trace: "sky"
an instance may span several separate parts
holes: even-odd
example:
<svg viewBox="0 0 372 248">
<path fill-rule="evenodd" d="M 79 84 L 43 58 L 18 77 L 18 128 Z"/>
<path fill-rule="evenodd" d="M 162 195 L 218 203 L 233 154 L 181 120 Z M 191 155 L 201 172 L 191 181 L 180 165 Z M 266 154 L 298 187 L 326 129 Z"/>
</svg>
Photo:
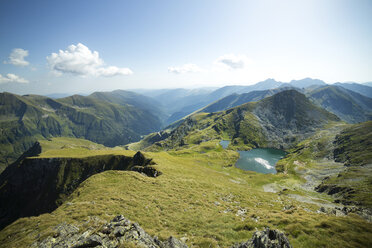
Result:
<svg viewBox="0 0 372 248">
<path fill-rule="evenodd" d="M 0 0 L 0 90 L 21 94 L 82 93 L 120 89 L 217 87 L 227 85 L 250 85 L 269 78 L 284 82 L 307 77 L 321 79 L 328 83 L 353 81 L 358 82 L 372 82 L 372 0 L 264 0 L 258 1 L 240 0 L 179 0 L 175 1 L 147 0 L 120 1 L 76 0 L 51 1 L 47 0 Z"/>
</svg>

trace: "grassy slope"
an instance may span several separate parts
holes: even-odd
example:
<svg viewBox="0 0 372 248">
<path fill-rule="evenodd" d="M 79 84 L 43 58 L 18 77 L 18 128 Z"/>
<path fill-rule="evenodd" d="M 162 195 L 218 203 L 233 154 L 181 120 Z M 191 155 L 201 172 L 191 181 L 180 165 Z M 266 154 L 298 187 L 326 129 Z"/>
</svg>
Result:
<svg viewBox="0 0 372 248">
<path fill-rule="evenodd" d="M 122 90 L 117 90 L 110 92 L 95 92 L 89 96 L 95 98 L 108 102 L 115 103 L 121 105 L 131 105 L 138 108 L 148 112 L 148 115 L 152 115 L 158 118 L 163 123 L 167 116 L 165 114 L 163 108 L 159 102 L 150 97 L 145 96 L 134 92 Z"/>
<path fill-rule="evenodd" d="M 344 130 L 336 137 L 336 141 L 337 149 L 335 152 L 335 158 L 339 161 L 344 162 L 348 165 L 353 166 L 361 166 L 369 164 L 372 164 L 372 121 L 366 122 L 350 126 Z"/>
<path fill-rule="evenodd" d="M 351 125 L 341 124 L 330 126 L 326 129 L 318 132 L 318 134 L 302 142 L 292 149 L 286 157 L 278 162 L 277 166 L 277 170 L 289 173 L 293 175 L 300 175 L 309 170 L 315 170 L 324 171 L 331 168 L 331 166 L 338 166 L 332 162 L 334 159 L 345 164 L 338 173 L 331 175 L 325 180 L 321 182 L 323 186 L 334 188 L 337 187 L 346 189 L 333 195 L 342 202 L 354 205 L 355 204 L 363 207 L 372 208 L 372 148 L 371 144 L 372 136 L 372 121 Z"/>
<path fill-rule="evenodd" d="M 324 186 L 334 186 L 353 190 L 345 192 L 341 192 L 335 196 L 340 198 L 342 202 L 348 202 L 362 206 L 372 208 L 372 121 L 364 122 L 365 123 L 356 124 L 346 128 L 336 137 L 335 142 L 336 149 L 334 154 L 337 161 L 344 162 L 348 167 L 336 176 L 330 177 L 321 184 Z"/>
<path fill-rule="evenodd" d="M 287 90 L 257 102 L 244 104 L 228 110 L 215 113 L 196 113 L 187 118 L 177 127 L 172 131 L 169 137 L 150 146 L 147 150 L 156 151 L 177 148 L 181 149 L 190 145 L 198 144 L 204 141 L 214 139 L 227 139 L 231 140 L 230 149 L 248 150 L 257 147 L 264 147 L 287 148 L 292 147 L 302 140 L 303 140 L 314 134 L 317 129 L 322 127 L 327 124 L 339 121 L 338 117 L 317 106 L 312 103 L 302 94 L 294 90 Z M 149 144 L 154 135 L 154 133 L 140 142 L 133 146 L 133 148 L 143 148 Z"/>
<path fill-rule="evenodd" d="M 85 97 L 77 95 L 56 100 L 46 97 L 34 95 L 21 96 L 8 93 L 0 93 L 0 100 L 0 171 L 15 160 L 37 140 L 58 136 L 68 136 L 88 139 L 109 146 L 122 145 L 139 140 L 140 136 L 157 130 L 161 125 L 160 121 L 154 116 L 148 114 L 148 111 L 141 110 L 129 105 L 123 106 L 99 100 L 92 97 Z"/>
<path fill-rule="evenodd" d="M 257 228 L 261 229 L 267 226 L 281 229 L 285 231 L 294 247 L 367 247 L 371 242 L 372 225 L 352 214 L 347 217 L 336 217 L 315 213 L 319 206 L 295 201 L 281 194 L 263 192 L 262 186 L 269 183 L 285 182 L 297 179 L 292 174 L 265 175 L 249 172 L 226 166 L 235 162 L 238 156 L 236 152 L 222 149 L 217 140 L 211 140 L 200 145 L 178 151 L 145 153 L 157 163 L 156 167 L 165 174 L 157 178 L 149 178 L 135 172 L 117 171 L 109 171 L 92 176 L 75 191 L 66 202 L 53 212 L 36 217 L 24 218 L 18 220 L 0 232 L 0 247 L 26 247 L 36 239 L 45 237 L 53 233 L 53 227 L 62 222 L 77 223 L 89 220 L 84 225 L 89 226 L 95 223 L 91 218 L 95 216 L 107 221 L 117 214 L 123 214 L 130 219 L 137 222 L 152 235 L 158 235 L 161 239 L 171 235 L 188 238 L 187 243 L 198 247 L 227 247 L 236 242 L 248 239 Z M 59 154 L 58 145 L 49 144 L 49 148 L 40 156 L 65 156 L 70 152 L 69 156 L 76 156 L 74 149 L 66 147 Z M 101 149 L 100 153 L 133 154 L 133 151 Z M 284 206 L 295 205 L 292 210 L 283 210 Z M 238 210 L 246 209 L 246 214 L 239 215 Z M 78 145 L 75 149 L 85 149 Z M 58 143 L 67 143 L 63 140 Z"/>
<path fill-rule="evenodd" d="M 335 114 L 343 120 L 349 123 L 356 123 L 366 121 L 371 119 L 372 111 L 372 99 L 359 94 L 336 86 L 327 86 L 325 87 L 319 88 L 309 92 L 308 94 L 313 100 L 326 109 L 331 112 Z"/>
<path fill-rule="evenodd" d="M 260 125 L 256 117 L 251 112 L 255 104 L 256 103 L 249 103 L 233 109 L 212 114 L 202 113 L 195 114 L 187 119 L 171 133 L 170 137 L 148 148 L 151 151 L 156 151 L 164 149 L 171 149 L 175 148 L 182 149 L 194 146 L 206 141 L 214 139 L 227 139 L 232 140 L 230 147 L 243 150 L 248 150 L 258 146 L 265 146 L 266 142 L 265 138 L 262 133 Z M 146 142 L 148 143 L 146 138 L 134 147 L 144 147 Z"/>
</svg>

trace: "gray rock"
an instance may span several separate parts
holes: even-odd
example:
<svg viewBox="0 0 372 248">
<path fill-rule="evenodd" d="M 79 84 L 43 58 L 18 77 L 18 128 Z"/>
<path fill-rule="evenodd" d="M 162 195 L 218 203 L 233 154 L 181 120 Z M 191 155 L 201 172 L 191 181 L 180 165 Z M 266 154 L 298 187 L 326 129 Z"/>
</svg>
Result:
<svg viewBox="0 0 372 248">
<path fill-rule="evenodd" d="M 165 248 L 187 248 L 187 245 L 181 241 L 171 236 L 167 241 L 163 242 L 162 246 L 160 247 Z"/>
<path fill-rule="evenodd" d="M 159 248 L 187 248 L 186 244 L 175 238 L 171 237 L 167 240 L 163 242 L 157 239 L 157 237 L 153 237 L 146 233 L 137 223 L 133 223 L 121 215 L 117 216 L 111 221 L 105 224 L 95 233 L 91 233 L 89 230 L 79 234 L 79 229 L 75 226 L 64 223 L 59 225 L 55 228 L 56 232 L 53 237 L 48 237 L 44 240 L 32 244 L 32 247 L 50 248 L 65 248 L 69 247 L 78 248 L 94 247 L 105 248 L 115 248 L 130 243 L 138 247 Z"/>
<path fill-rule="evenodd" d="M 102 245 L 102 240 L 100 236 L 96 235 L 92 235 L 80 241 L 78 241 L 76 245 L 72 246 L 72 248 L 82 248 L 95 247 L 101 245 Z"/>
<path fill-rule="evenodd" d="M 246 242 L 241 243 L 233 245 L 231 248 L 292 248 L 291 244 L 290 244 L 288 239 L 285 235 L 285 234 L 278 230 L 274 230 L 267 228 L 266 229 L 262 231 L 258 231 L 254 233 L 252 239 L 251 239 Z"/>
<path fill-rule="evenodd" d="M 55 230 L 55 234 L 54 237 L 62 236 L 66 236 L 78 233 L 79 232 L 79 228 L 73 225 L 68 224 L 64 223 L 63 223 L 59 225 L 53 230 Z"/>
<path fill-rule="evenodd" d="M 152 177 L 157 177 L 161 175 L 163 173 L 159 171 L 158 170 L 151 166 L 133 166 L 132 169 L 132 171 L 136 171 L 142 173 L 147 176 Z"/>
</svg>

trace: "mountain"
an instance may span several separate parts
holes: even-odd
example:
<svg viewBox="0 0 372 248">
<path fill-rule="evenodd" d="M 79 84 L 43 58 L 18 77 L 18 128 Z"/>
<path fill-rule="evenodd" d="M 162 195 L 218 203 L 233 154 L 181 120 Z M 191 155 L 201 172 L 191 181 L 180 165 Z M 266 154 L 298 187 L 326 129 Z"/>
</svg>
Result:
<svg viewBox="0 0 372 248">
<path fill-rule="evenodd" d="M 55 93 L 51 94 L 48 94 L 44 96 L 55 99 L 66 97 L 73 95 L 74 94 L 64 93 Z M 78 94 L 81 95 L 85 95 L 83 94 Z"/>
<path fill-rule="evenodd" d="M 224 110 L 237 106 L 241 105 L 248 102 L 253 102 L 258 101 L 282 91 L 288 90 L 290 88 L 285 87 L 281 87 L 281 88 L 259 91 L 253 91 L 248 93 L 238 94 L 235 93 L 218 100 L 215 102 L 201 109 L 199 112 L 208 112 L 208 113 L 221 111 Z"/>
<path fill-rule="evenodd" d="M 148 112 L 158 119 L 163 122 L 167 117 L 161 104 L 153 98 L 133 92 L 129 91 L 121 90 L 117 90 L 109 92 L 95 92 L 88 96 L 104 101 L 118 104 L 124 106 L 130 105 L 137 108 Z"/>
<path fill-rule="evenodd" d="M 349 123 L 354 123 L 363 122 L 368 120 L 372 120 L 372 98 L 367 97 L 350 90 L 348 90 L 342 87 L 336 86 L 331 85 L 331 86 L 320 87 L 309 92 L 307 95 L 313 99 L 316 103 L 320 105 L 327 110 L 335 114 L 340 118 L 345 121 Z"/>
<path fill-rule="evenodd" d="M 267 79 L 265 80 L 252 85 L 246 86 L 226 86 L 218 89 L 212 92 L 209 97 L 212 99 L 217 100 L 221 98 L 232 94 L 243 93 L 247 93 L 253 91 L 265 90 L 270 89 L 276 88 L 282 85 L 282 83 L 274 80 L 275 79 Z"/>
<path fill-rule="evenodd" d="M 353 91 L 342 88 L 342 87 L 330 85 L 324 86 L 316 85 L 316 86 L 305 88 L 306 96 L 310 97 L 312 101 L 332 113 L 336 115 L 341 119 L 349 123 L 355 123 L 367 121 L 372 119 L 372 99 L 359 94 Z M 255 91 L 243 94 L 232 94 L 213 103 L 200 110 L 200 112 L 215 112 L 225 110 L 248 102 L 257 101 L 272 95 L 281 91 L 287 90 L 288 88 L 281 87 L 276 89 L 263 91 Z M 294 88 L 298 91 L 301 89 Z"/>
<path fill-rule="evenodd" d="M 187 247 L 172 239 L 165 241 L 170 235 L 192 247 L 241 247 L 262 241 L 262 235 L 254 230 L 267 226 L 265 240 L 274 243 L 280 229 L 287 237 L 281 236 L 280 240 L 289 240 L 293 247 L 313 248 L 318 247 L 368 247 L 372 240 L 371 207 L 371 122 L 356 124 L 344 124 L 334 115 L 316 105 L 303 94 L 295 90 L 285 90 L 256 102 L 246 103 L 221 112 L 193 114 L 163 137 L 164 131 L 151 134 L 153 141 L 149 150 L 162 152 L 136 152 L 120 147 L 110 148 L 81 139 L 61 137 L 43 138 L 0 175 L 0 229 L 0 247 L 51 247 L 61 245 L 77 247 L 120 246 L 134 248 L 139 240 L 146 246 L 163 247 Z M 72 108 L 81 115 L 101 116 L 109 122 L 110 116 L 102 116 L 113 109 L 133 106 L 110 103 L 91 97 L 72 96 L 57 101 L 49 98 L 32 95 L 22 97 L 15 95 L 11 99 L 24 102 L 27 113 L 22 121 L 38 115 L 38 111 L 55 110 L 47 112 L 58 121 L 68 117 L 68 112 L 59 112 L 61 108 Z M 245 171 L 234 166 L 240 155 L 236 150 L 256 148 L 284 148 L 288 154 L 276 164 L 278 174 L 263 174 L 251 171 Z M 223 138 L 232 141 L 227 149 L 223 149 L 219 143 Z M 246 241 L 255 232 L 256 241 Z M 10 109 L 1 104 L 0 111 Z M 124 214 L 131 221 L 117 214 Z"/>
<path fill-rule="evenodd" d="M 65 136 L 83 138 L 109 146 L 123 145 L 140 139 L 142 135 L 159 130 L 161 126 L 160 120 L 149 112 L 135 107 L 131 105 L 120 105 L 100 100 L 93 97 L 87 97 L 78 95 L 57 99 L 52 99 L 47 97 L 36 95 L 26 95 L 22 96 L 9 93 L 0 93 L 0 128 L 1 132 L 0 141 L 0 151 L 2 167 L 14 161 L 38 139 L 45 139 L 50 137 Z"/>
<path fill-rule="evenodd" d="M 267 80 L 251 85 L 247 86 L 235 85 L 222 87 L 217 89 L 211 88 L 204 88 L 189 90 L 191 89 L 179 89 L 161 90 L 145 91 L 138 90 L 137 92 L 145 95 L 151 97 L 161 103 L 169 117 L 165 124 L 170 124 L 192 113 L 197 110 L 202 108 L 215 101 L 232 94 L 237 93 L 247 93 L 256 90 L 265 90 L 279 87 L 283 83 L 278 82 L 273 79 L 267 79 Z"/>
<path fill-rule="evenodd" d="M 323 86 L 327 84 L 323 81 L 318 79 L 307 78 L 303 78 L 305 79 L 297 80 L 292 80 L 288 83 L 284 83 L 280 86 L 283 87 L 294 87 L 302 89 L 310 87 L 319 86 L 319 85 Z"/>
<path fill-rule="evenodd" d="M 192 115 L 184 120 L 180 125 L 170 132 L 168 131 L 160 132 L 158 136 L 150 135 L 140 142 L 149 144 L 150 139 L 156 142 L 149 148 L 150 150 L 171 149 L 187 145 L 198 144 L 213 139 L 219 139 L 226 138 L 231 139 L 231 144 L 238 149 L 250 149 L 256 147 L 267 147 L 286 148 L 291 147 L 299 142 L 312 135 L 318 129 L 331 122 L 339 121 L 338 117 L 319 107 L 314 104 L 304 95 L 295 90 L 286 90 L 257 102 L 248 103 L 220 112 L 212 113 L 208 114 L 204 113 L 199 113 Z"/>
<path fill-rule="evenodd" d="M 336 83 L 333 85 L 340 86 L 347 89 L 358 93 L 364 96 L 366 96 L 370 98 L 372 98 L 372 86 L 368 85 L 369 84 L 365 85 L 356 83 Z"/>
</svg>

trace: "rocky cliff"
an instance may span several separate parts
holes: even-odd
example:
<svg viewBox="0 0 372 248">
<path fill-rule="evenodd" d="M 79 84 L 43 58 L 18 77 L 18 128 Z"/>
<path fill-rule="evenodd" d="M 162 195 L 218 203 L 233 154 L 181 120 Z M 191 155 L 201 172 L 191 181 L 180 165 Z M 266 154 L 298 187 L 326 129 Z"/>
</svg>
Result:
<svg viewBox="0 0 372 248">
<path fill-rule="evenodd" d="M 93 175 L 108 170 L 131 170 L 155 177 L 162 174 L 151 166 L 152 161 L 139 152 L 132 157 L 117 155 L 106 155 L 78 158 L 39 158 L 35 157 L 25 158 L 9 166 L 0 176 L 0 227 L 1 229 L 19 217 L 32 216 L 52 211 L 59 206 L 84 180 Z"/>
</svg>

